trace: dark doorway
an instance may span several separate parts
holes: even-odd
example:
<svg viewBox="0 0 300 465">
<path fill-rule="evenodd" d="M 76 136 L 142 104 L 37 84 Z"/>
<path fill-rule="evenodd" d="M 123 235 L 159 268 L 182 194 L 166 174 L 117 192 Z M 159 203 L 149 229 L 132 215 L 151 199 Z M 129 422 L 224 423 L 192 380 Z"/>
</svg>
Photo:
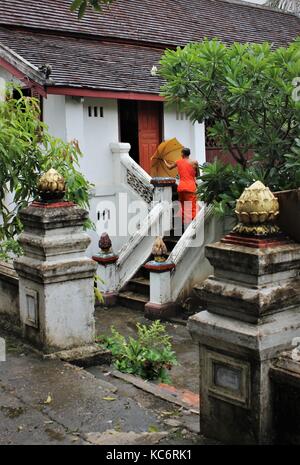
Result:
<svg viewBox="0 0 300 465">
<path fill-rule="evenodd" d="M 150 174 L 151 166 L 151 159 L 157 147 L 161 141 L 162 133 L 162 125 L 163 107 L 161 102 L 142 101 L 119 100 L 119 116 L 120 142 L 128 142 L 131 146 L 130 155 L 144 170 Z"/>
<path fill-rule="evenodd" d="M 139 162 L 139 149 L 138 126 L 138 104 L 136 101 L 120 100 L 119 103 L 120 134 L 120 142 L 130 143 L 131 146 L 130 155 L 138 164 Z"/>
</svg>

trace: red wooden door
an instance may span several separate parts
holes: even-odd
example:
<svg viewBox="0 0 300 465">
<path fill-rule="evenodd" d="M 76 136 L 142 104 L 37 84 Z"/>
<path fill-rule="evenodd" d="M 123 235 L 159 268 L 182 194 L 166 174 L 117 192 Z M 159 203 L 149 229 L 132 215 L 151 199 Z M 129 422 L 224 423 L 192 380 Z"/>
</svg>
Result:
<svg viewBox="0 0 300 465">
<path fill-rule="evenodd" d="M 151 162 L 151 158 L 161 141 L 161 128 L 162 108 L 160 102 L 139 102 L 138 109 L 139 142 L 139 156 L 140 166 L 150 174 Z"/>
</svg>

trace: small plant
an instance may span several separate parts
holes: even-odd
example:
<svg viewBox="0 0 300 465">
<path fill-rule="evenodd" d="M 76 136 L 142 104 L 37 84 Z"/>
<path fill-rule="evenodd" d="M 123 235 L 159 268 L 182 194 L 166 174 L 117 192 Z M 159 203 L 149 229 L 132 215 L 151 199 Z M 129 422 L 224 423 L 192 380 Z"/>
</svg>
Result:
<svg viewBox="0 0 300 465">
<path fill-rule="evenodd" d="M 130 337 L 127 339 L 116 330 L 114 326 L 111 326 L 111 336 L 100 336 L 96 341 L 111 351 L 114 361 L 114 365 L 119 371 L 136 375 L 148 380 L 153 380 L 157 379 L 165 383 L 170 383 L 170 377 L 167 371 L 173 366 L 177 364 L 176 356 L 172 348 L 172 338 L 166 332 L 165 326 L 158 320 L 148 326 L 137 323 L 137 338 Z"/>
<path fill-rule="evenodd" d="M 95 303 L 99 303 L 103 304 L 104 303 L 104 299 L 102 294 L 100 290 L 98 288 L 98 283 L 100 284 L 104 284 L 104 282 L 96 273 L 94 276 L 94 295 Z"/>
</svg>

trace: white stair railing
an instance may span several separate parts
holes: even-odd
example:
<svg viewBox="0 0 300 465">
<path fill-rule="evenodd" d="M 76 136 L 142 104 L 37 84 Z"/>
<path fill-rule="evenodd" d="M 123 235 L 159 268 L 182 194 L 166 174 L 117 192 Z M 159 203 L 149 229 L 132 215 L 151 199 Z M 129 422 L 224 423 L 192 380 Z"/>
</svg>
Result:
<svg viewBox="0 0 300 465">
<path fill-rule="evenodd" d="M 114 164 L 115 184 L 133 192 L 135 196 L 143 200 L 149 205 L 153 199 L 153 187 L 151 184 L 151 176 L 129 156 L 130 144 L 126 143 L 111 143 L 110 147 L 114 157 Z"/>
<path fill-rule="evenodd" d="M 170 222 L 171 216 L 170 211 L 172 207 L 172 185 L 167 185 L 154 187 L 151 183 L 151 177 L 129 156 L 130 144 L 122 143 L 116 143 L 109 145 L 113 154 L 114 164 L 115 183 L 119 186 L 119 192 L 130 194 L 130 200 L 138 199 L 143 200 L 148 206 L 148 214 L 142 219 L 140 228 L 133 233 L 128 239 L 119 252 L 119 257 L 116 263 L 116 291 L 122 289 L 144 263 L 150 255 L 155 238 L 159 235 L 162 236 L 170 230 Z"/>
<path fill-rule="evenodd" d="M 134 234 L 120 251 L 119 258 L 116 264 L 117 275 L 118 279 L 117 290 L 120 290 L 135 274 L 144 263 L 150 255 L 155 238 L 159 231 L 162 217 L 164 211 L 164 207 L 162 203 L 158 203 L 150 211 L 148 215 L 145 219 L 140 229 Z"/>
<path fill-rule="evenodd" d="M 214 216 L 212 207 L 204 205 L 199 212 L 196 217 L 188 227 L 172 251 L 168 259 L 176 265 L 170 276 L 171 282 L 171 300 L 174 302 L 178 300 L 182 300 L 189 295 L 194 285 L 204 280 L 211 273 L 212 269 L 205 257 L 205 246 L 210 243 L 214 242 L 222 236 L 223 230 L 223 223 Z"/>
</svg>

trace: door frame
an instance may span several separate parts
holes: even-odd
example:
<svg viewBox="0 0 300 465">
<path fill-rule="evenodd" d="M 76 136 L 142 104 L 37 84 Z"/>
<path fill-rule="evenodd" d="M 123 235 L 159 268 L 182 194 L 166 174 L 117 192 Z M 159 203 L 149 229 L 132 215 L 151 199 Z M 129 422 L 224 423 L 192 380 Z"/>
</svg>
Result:
<svg viewBox="0 0 300 465">
<path fill-rule="evenodd" d="M 164 132 L 164 103 L 163 101 L 153 100 L 142 100 L 142 99 L 137 101 L 137 105 L 138 111 L 139 113 L 139 104 L 147 102 L 148 103 L 152 103 L 158 106 L 159 108 L 159 113 L 158 111 L 159 119 L 159 138 L 161 142 L 163 140 Z M 121 135 L 121 114 L 120 107 L 121 101 L 122 100 L 118 99 L 118 136 L 120 141 Z M 137 129 L 138 133 L 137 135 L 138 143 L 140 142 L 139 130 L 139 126 Z M 141 167 L 140 160 L 140 152 L 138 155 L 139 164 Z"/>
</svg>

